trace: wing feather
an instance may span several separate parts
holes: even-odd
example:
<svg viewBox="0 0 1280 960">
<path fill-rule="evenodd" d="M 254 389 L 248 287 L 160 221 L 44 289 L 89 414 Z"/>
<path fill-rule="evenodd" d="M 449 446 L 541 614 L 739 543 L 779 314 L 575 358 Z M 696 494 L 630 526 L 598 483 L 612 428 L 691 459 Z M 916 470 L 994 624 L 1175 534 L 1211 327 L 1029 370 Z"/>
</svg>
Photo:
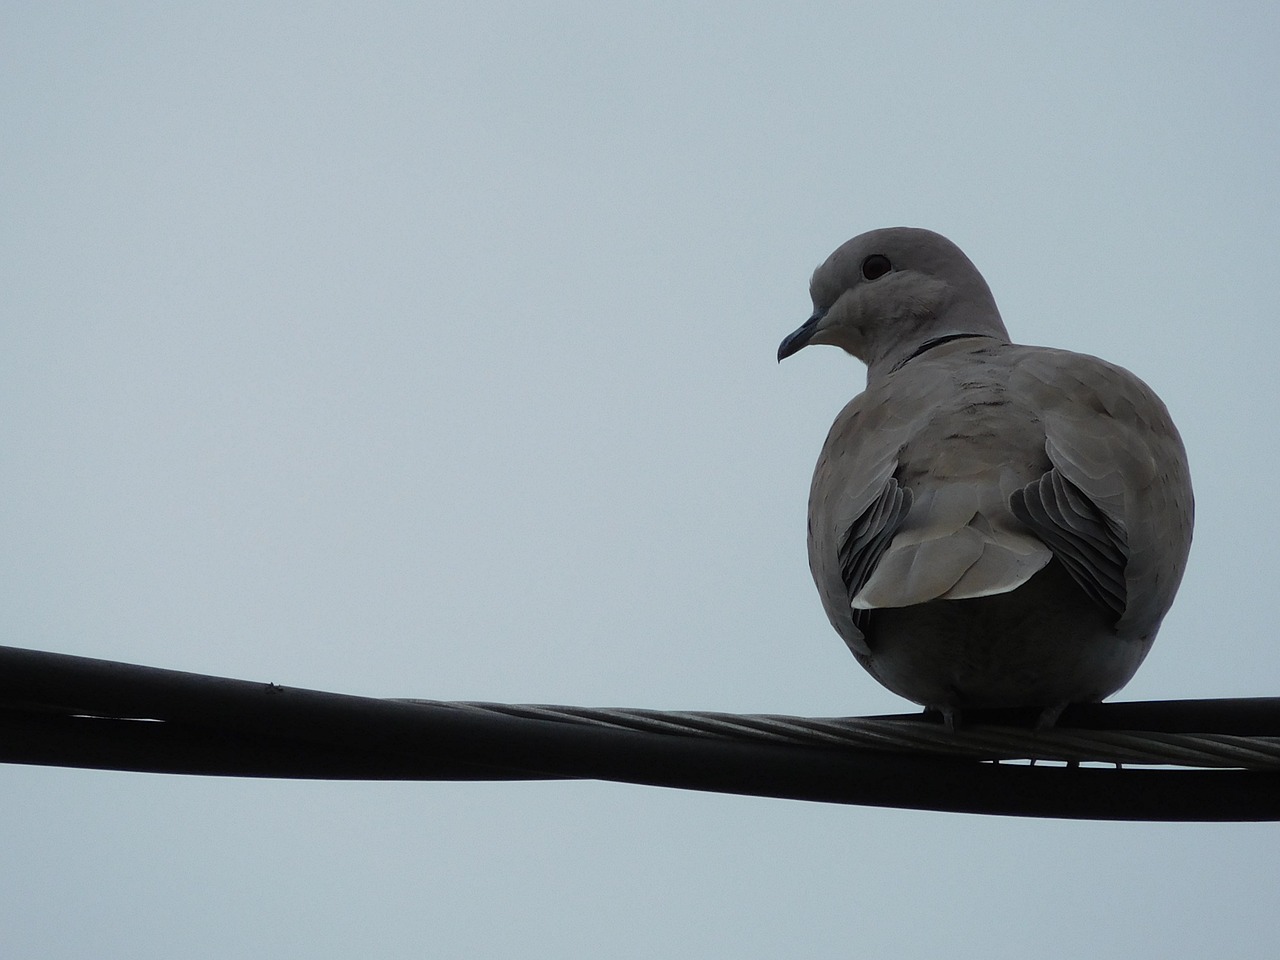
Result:
<svg viewBox="0 0 1280 960">
<path fill-rule="evenodd" d="M 912 494 L 891 477 L 887 481 L 878 497 L 866 511 L 850 528 L 839 550 L 840 571 L 849 599 L 853 598 L 861 591 L 911 509 Z M 868 610 L 855 608 L 852 613 L 855 626 L 865 635 L 867 631 Z"/>
</svg>

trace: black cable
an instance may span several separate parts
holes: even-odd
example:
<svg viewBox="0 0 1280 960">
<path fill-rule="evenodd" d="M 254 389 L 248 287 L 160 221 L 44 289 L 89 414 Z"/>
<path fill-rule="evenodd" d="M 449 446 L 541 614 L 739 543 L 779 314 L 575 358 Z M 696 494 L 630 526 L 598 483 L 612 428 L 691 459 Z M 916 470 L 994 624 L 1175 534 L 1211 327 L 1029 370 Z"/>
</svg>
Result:
<svg viewBox="0 0 1280 960">
<path fill-rule="evenodd" d="M 679 788 L 816 801 L 1007 815 L 1140 820 L 1280 820 L 1280 773 L 1236 770 L 1177 770 L 1073 768 L 984 763 L 950 758 L 689 737 L 493 714 L 436 703 L 416 703 L 346 696 L 0 646 L 0 761 L 172 773 L 327 779 L 601 779 Z M 1169 724 L 1222 722 L 1243 735 L 1250 720 L 1274 730 L 1280 700 L 1095 705 L 1082 709 L 1082 721 L 1097 724 L 1143 716 Z"/>
</svg>

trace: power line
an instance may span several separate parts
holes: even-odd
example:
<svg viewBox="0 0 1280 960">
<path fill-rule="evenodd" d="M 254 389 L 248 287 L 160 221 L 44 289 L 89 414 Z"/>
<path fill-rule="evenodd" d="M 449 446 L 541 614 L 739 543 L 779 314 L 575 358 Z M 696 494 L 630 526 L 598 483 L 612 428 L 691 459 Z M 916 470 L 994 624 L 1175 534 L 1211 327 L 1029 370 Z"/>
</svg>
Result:
<svg viewBox="0 0 1280 960">
<path fill-rule="evenodd" d="M 0 646 L 0 761 L 159 773 L 312 779 L 445 780 L 594 779 L 789 799 L 1006 815 L 1131 820 L 1280 820 L 1280 698 L 1081 705 L 1068 710 L 1054 731 L 1025 730 L 1027 717 L 1014 713 L 969 715 L 965 728 L 954 734 L 921 717 L 815 718 L 375 699 Z M 1069 762 L 1067 766 L 992 761 L 1029 758 Z M 1144 769 L 1091 766 L 1103 762 L 1167 765 Z"/>
</svg>

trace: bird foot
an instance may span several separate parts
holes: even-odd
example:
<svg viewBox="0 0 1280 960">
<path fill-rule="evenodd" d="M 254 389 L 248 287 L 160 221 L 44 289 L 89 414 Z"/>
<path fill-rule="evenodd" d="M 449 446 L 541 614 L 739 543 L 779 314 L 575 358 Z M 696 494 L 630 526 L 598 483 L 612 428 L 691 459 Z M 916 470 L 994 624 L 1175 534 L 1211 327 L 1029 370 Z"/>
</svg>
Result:
<svg viewBox="0 0 1280 960">
<path fill-rule="evenodd" d="M 1059 717 L 1069 704 L 1065 702 L 1060 704 L 1055 705 L 1045 708 L 1040 714 L 1035 725 L 1035 730 L 1046 730 L 1055 726 Z"/>
<path fill-rule="evenodd" d="M 955 733 L 960 721 L 960 715 L 958 709 L 951 707 L 926 707 L 923 712 L 924 717 L 932 720 L 939 715 L 948 733 Z"/>
</svg>

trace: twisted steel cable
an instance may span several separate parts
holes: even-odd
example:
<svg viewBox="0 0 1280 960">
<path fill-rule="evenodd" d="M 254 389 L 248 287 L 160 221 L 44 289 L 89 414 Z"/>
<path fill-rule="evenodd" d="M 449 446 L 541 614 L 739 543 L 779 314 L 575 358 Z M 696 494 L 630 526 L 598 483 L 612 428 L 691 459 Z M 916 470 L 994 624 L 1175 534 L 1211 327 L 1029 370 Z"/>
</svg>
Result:
<svg viewBox="0 0 1280 960">
<path fill-rule="evenodd" d="M 842 747 L 958 757 L 987 761 L 1034 761 L 1174 766 L 1190 768 L 1280 770 L 1280 737 L 1252 737 L 1218 734 L 1184 734 L 1137 731 L 1094 731 L 1057 728 L 1040 730 L 985 726 L 949 731 L 944 726 L 914 718 L 823 718 L 546 705 L 408 700 L 404 702 L 530 719 L 581 724 L 678 736 L 707 736 L 750 742 Z"/>
<path fill-rule="evenodd" d="M 1280 698 L 1100 704 L 1069 707 L 1054 730 L 1026 729 L 1033 717 L 970 713 L 958 733 L 920 717 L 816 718 L 365 698 L 0 646 L 0 762 L 197 775 L 343 780 L 472 780 L 589 779 L 794 800 L 1006 815 L 1121 820 L 1196 821 L 1280 820 Z"/>
</svg>

